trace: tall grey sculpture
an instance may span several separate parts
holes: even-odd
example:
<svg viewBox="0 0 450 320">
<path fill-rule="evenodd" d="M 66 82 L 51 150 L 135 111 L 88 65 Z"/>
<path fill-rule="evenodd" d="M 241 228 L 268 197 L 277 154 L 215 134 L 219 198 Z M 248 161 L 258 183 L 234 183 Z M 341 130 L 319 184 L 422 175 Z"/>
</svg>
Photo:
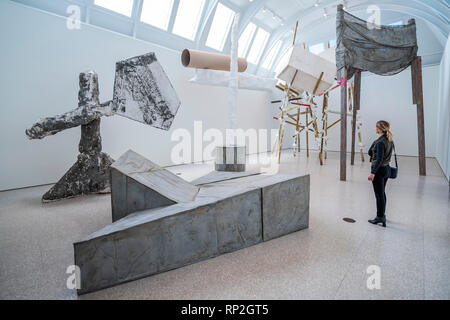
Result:
<svg viewBox="0 0 450 320">
<path fill-rule="evenodd" d="M 150 53 L 122 61 L 116 63 L 116 73 L 113 100 L 102 104 L 99 102 L 98 75 L 92 71 L 85 72 L 80 74 L 79 107 L 62 115 L 46 118 L 39 121 L 26 131 L 26 135 L 31 139 L 41 139 L 73 127 L 81 126 L 81 139 L 79 145 L 80 153 L 76 162 L 69 170 L 42 198 L 43 202 L 53 201 L 93 193 L 108 192 L 110 188 L 109 173 L 109 168 L 113 161 L 107 154 L 102 152 L 100 129 L 100 117 L 105 116 L 110 116 L 118 114 L 160 129 L 169 130 L 181 103 L 166 74 L 158 62 L 154 53 Z"/>
</svg>

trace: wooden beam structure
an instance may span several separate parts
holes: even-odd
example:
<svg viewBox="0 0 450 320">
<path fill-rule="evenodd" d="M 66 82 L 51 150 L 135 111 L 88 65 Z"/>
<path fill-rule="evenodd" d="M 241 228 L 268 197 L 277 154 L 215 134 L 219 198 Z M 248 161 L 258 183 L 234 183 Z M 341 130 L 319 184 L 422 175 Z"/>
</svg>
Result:
<svg viewBox="0 0 450 320">
<path fill-rule="evenodd" d="M 417 116 L 418 138 L 419 164 L 419 174 L 422 176 L 426 176 L 426 160 L 425 141 L 424 118 L 423 88 L 422 79 L 422 62 L 420 56 L 411 62 L 412 89 L 413 102 L 417 107 Z"/>
</svg>

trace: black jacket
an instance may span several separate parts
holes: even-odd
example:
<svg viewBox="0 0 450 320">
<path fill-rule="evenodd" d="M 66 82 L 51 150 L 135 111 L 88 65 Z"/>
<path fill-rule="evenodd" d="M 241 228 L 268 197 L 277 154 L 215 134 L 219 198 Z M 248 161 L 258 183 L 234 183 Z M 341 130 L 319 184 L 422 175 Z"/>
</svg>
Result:
<svg viewBox="0 0 450 320">
<path fill-rule="evenodd" d="M 370 157 L 370 162 L 372 163 L 371 168 L 371 173 L 375 175 L 380 167 L 389 165 L 391 159 L 393 147 L 393 142 L 389 142 L 389 141 L 386 135 L 382 135 L 372 144 L 369 150 L 368 154 Z"/>
</svg>

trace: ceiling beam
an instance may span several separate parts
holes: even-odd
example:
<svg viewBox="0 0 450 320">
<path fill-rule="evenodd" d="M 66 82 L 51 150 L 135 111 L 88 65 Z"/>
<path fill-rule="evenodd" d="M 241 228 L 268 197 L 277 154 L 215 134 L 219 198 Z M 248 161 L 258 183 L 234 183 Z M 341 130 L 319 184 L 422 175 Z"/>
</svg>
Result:
<svg viewBox="0 0 450 320">
<path fill-rule="evenodd" d="M 441 32 L 442 36 L 438 38 L 441 43 L 445 37 L 446 40 L 450 31 L 450 26 L 442 20 L 442 17 L 436 13 L 436 8 L 442 9 L 443 5 L 432 8 L 421 0 L 395 1 L 394 5 L 392 0 L 378 0 L 376 5 L 380 5 L 381 9 L 398 12 L 411 14 L 411 15 L 424 20 L 432 24 Z M 315 13 L 318 7 L 311 7 L 293 16 L 287 20 L 285 26 L 278 29 L 271 36 L 261 59 L 265 59 L 271 46 L 291 29 L 298 18 L 300 20 L 310 15 Z M 357 9 L 361 10 L 367 7 L 368 0 L 366 0 L 355 6 L 349 5 L 351 11 Z M 319 8 L 322 8 L 332 4 L 336 4 L 336 1 L 327 1 L 321 3 Z M 321 20 L 317 19 L 301 26 L 300 30 L 305 30 L 306 27 Z M 336 10 L 328 13 L 330 17 L 336 17 Z M 277 61 L 279 60 L 280 56 L 278 56 Z"/>
<path fill-rule="evenodd" d="M 242 34 L 247 26 L 258 12 L 262 9 L 267 2 L 269 0 L 254 0 L 254 1 L 250 3 L 245 11 L 241 13 L 240 21 L 239 26 L 239 36 Z"/>
</svg>

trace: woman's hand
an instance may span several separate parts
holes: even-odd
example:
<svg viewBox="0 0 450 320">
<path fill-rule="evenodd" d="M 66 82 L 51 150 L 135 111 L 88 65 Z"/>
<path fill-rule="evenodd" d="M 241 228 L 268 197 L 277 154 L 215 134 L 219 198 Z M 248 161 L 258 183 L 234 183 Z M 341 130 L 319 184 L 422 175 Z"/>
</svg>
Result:
<svg viewBox="0 0 450 320">
<path fill-rule="evenodd" d="M 369 181 L 373 181 L 375 177 L 375 175 L 374 174 L 370 174 L 368 178 Z"/>
</svg>

